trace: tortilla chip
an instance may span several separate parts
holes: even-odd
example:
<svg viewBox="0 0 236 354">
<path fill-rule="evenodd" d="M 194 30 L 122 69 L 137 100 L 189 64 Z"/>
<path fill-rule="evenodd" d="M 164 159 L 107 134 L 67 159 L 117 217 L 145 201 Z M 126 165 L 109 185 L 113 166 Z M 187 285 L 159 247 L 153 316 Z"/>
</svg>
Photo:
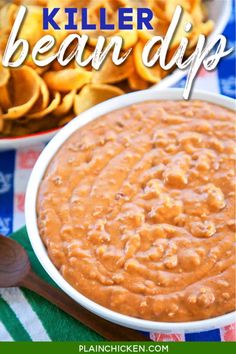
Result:
<svg viewBox="0 0 236 354">
<path fill-rule="evenodd" d="M 73 69 L 67 69 L 59 71 L 50 71 L 44 74 L 43 77 L 49 89 L 55 91 L 64 92 L 68 92 L 73 90 L 77 90 L 84 86 L 86 84 L 90 83 L 92 78 L 92 74 L 82 68 L 77 68 Z"/>
<path fill-rule="evenodd" d="M 194 48 L 196 45 L 198 40 L 198 36 L 201 34 L 205 35 L 205 36 L 209 35 L 212 31 L 214 27 L 214 22 L 210 20 L 206 21 L 208 22 L 202 23 L 200 25 L 193 29 L 193 31 L 191 34 L 188 47 L 188 50 L 194 49 Z"/>
<path fill-rule="evenodd" d="M 119 65 L 119 66 L 114 64 L 112 60 L 112 54 L 110 54 L 105 60 L 103 64 L 99 70 L 98 71 L 94 70 L 93 71 L 92 79 L 92 83 L 98 84 L 115 83 L 119 82 L 129 77 L 133 73 L 134 69 L 133 60 L 131 55 L 127 58 L 123 64 Z"/>
<path fill-rule="evenodd" d="M 189 12 L 191 9 L 190 1 L 188 0 L 172 0 L 170 1 L 166 1 L 165 4 L 165 12 L 167 20 L 171 21 L 177 5 L 180 5 L 185 11 Z"/>
<path fill-rule="evenodd" d="M 70 122 L 74 117 L 75 119 L 75 115 L 73 114 L 68 114 L 70 115 L 66 115 L 66 116 L 61 118 L 58 124 L 59 127 L 61 127 L 65 125 Z"/>
<path fill-rule="evenodd" d="M 168 30 L 169 25 L 170 24 L 165 21 L 159 20 L 161 19 L 154 18 L 152 21 L 153 30 L 139 30 L 138 32 L 139 38 L 145 42 L 149 41 L 154 36 L 160 36 L 164 38 L 167 30 Z"/>
<path fill-rule="evenodd" d="M 25 66 L 20 67 L 11 71 L 10 86 L 8 90 L 10 94 L 11 106 L 3 116 L 4 119 L 16 119 L 21 117 L 25 115 L 33 106 L 37 100 L 39 96 L 40 92 L 40 88 L 39 77 L 35 71 L 29 67 Z"/>
<path fill-rule="evenodd" d="M 30 114 L 27 115 L 27 118 L 34 119 L 39 119 L 48 115 L 49 114 L 54 112 L 59 105 L 61 100 L 61 96 L 59 92 L 54 92 L 53 94 L 53 98 L 48 106 L 44 109 L 40 111 Z"/>
<path fill-rule="evenodd" d="M 11 31 L 12 26 L 13 26 L 18 9 L 18 6 L 15 4 L 6 4 L 1 8 L 0 15 L 0 32 L 6 32 Z"/>
<path fill-rule="evenodd" d="M 162 70 L 158 64 L 150 68 L 147 67 L 143 64 L 142 59 L 142 53 L 144 45 L 140 42 L 135 46 L 134 51 L 134 61 L 136 70 L 139 76 L 145 81 L 152 83 L 158 83 L 161 79 L 161 70 Z"/>
<path fill-rule="evenodd" d="M 123 91 L 115 86 L 108 85 L 90 84 L 91 85 L 86 85 L 75 98 L 74 106 L 74 110 L 77 115 L 86 110 L 97 104 L 107 100 L 114 97 L 124 94 L 124 91 Z"/>
<path fill-rule="evenodd" d="M 43 30 L 43 12 L 41 7 L 37 6 L 28 6 L 27 9 L 28 11 L 20 31 L 19 34 L 19 38 L 22 38 L 27 40 L 31 46 L 31 48 L 35 45 L 37 41 L 47 34 L 47 33 L 48 32 Z"/>
<path fill-rule="evenodd" d="M 129 86 L 130 88 L 135 91 L 138 90 L 143 90 L 148 88 L 149 86 L 148 82 L 140 77 L 136 71 L 135 70 L 129 78 L 128 76 L 128 80 Z"/>
<path fill-rule="evenodd" d="M 61 102 L 60 104 L 53 113 L 54 116 L 61 117 L 69 113 L 71 109 L 73 106 L 76 94 L 76 90 L 74 90 L 70 92 L 63 97 Z"/>
<path fill-rule="evenodd" d="M 29 113 L 31 114 L 43 111 L 47 108 L 49 103 L 50 97 L 50 93 L 46 84 L 42 78 L 40 77 L 39 76 L 40 90 L 40 94 L 37 101 L 36 102 L 32 108 Z"/>
<path fill-rule="evenodd" d="M 121 30 L 115 33 L 116 36 L 120 36 L 123 40 L 123 43 L 122 50 L 126 50 L 133 47 L 137 42 L 138 40 L 138 31 L 135 29 L 131 30 L 133 31 L 129 30 Z M 108 39 L 108 41 L 113 37 L 111 36 L 109 36 Z"/>
<path fill-rule="evenodd" d="M 10 96 L 8 89 L 8 84 L 10 77 L 10 72 L 9 70 L 5 68 L 0 64 L 0 104 L 1 114 L 3 114 L 3 112 L 2 110 L 6 111 L 11 105 L 11 101 Z M 1 57 L 0 59 L 1 61 Z"/>
</svg>

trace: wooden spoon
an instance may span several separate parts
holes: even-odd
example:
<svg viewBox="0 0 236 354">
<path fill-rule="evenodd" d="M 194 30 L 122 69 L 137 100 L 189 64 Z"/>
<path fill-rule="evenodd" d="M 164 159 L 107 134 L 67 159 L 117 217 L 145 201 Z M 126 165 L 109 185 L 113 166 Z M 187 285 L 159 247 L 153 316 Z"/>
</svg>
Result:
<svg viewBox="0 0 236 354">
<path fill-rule="evenodd" d="M 63 292 L 44 281 L 32 271 L 29 259 L 27 254 L 23 247 L 15 241 L 9 238 L 0 235 L 0 288 L 15 287 L 23 287 L 31 290 L 39 295 L 40 295 L 76 319 L 108 340 L 119 341 L 148 341 L 149 339 L 137 331 L 119 326 L 99 317 L 85 309 Z"/>
</svg>

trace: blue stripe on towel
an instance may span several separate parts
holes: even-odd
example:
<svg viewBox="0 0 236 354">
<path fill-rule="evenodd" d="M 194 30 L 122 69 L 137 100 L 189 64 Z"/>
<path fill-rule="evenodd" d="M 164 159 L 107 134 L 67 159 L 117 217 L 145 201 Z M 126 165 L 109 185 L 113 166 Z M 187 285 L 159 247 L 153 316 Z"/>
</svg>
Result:
<svg viewBox="0 0 236 354">
<path fill-rule="evenodd" d="M 0 233 L 5 234 L 3 235 L 8 235 L 12 233 L 13 225 L 14 191 L 14 179 L 15 157 L 15 151 L 8 151 L 4 152 L 0 152 Z"/>
<path fill-rule="evenodd" d="M 189 342 L 191 341 L 194 342 L 219 342 L 221 341 L 220 330 L 218 329 L 214 329 L 216 330 L 212 330 L 198 333 L 186 333 L 185 336 L 185 340 Z"/>
<path fill-rule="evenodd" d="M 228 48 L 234 48 L 233 53 L 226 57 L 221 60 L 218 66 L 218 73 L 220 88 L 220 92 L 224 95 L 235 98 L 236 94 L 236 82 L 235 78 L 236 72 L 236 51 L 235 46 L 236 42 L 235 23 L 235 1 L 232 2 L 233 5 L 232 10 L 231 17 L 223 33 L 227 39 L 228 43 Z"/>
</svg>

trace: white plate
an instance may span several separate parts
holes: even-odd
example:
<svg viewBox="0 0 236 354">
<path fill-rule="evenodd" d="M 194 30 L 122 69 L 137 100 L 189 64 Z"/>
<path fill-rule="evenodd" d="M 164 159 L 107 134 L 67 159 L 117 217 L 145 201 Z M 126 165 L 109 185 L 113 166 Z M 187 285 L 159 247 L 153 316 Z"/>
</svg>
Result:
<svg viewBox="0 0 236 354">
<path fill-rule="evenodd" d="M 209 38 L 213 37 L 217 34 L 222 33 L 227 23 L 230 16 L 231 10 L 231 0 L 207 0 L 206 3 L 210 19 L 214 21 L 215 25 L 213 33 L 209 37 Z M 24 137 L 14 138 L 0 138 L 0 150 L 17 149 L 23 147 L 32 146 L 32 144 L 49 141 L 55 134 L 59 129 L 55 129 L 54 131 L 48 132 L 39 133 Z M 161 82 L 154 86 L 157 89 L 161 89 L 171 87 L 185 76 L 186 72 L 177 69 L 172 73 L 165 78 L 161 80 Z"/>
<path fill-rule="evenodd" d="M 176 323 L 157 322 L 139 319 L 117 313 L 106 308 L 90 300 L 81 294 L 70 285 L 61 275 L 49 258 L 39 234 L 37 224 L 36 205 L 38 190 L 39 187 L 48 165 L 55 154 L 62 145 L 76 130 L 100 116 L 121 108 L 140 102 L 151 100 L 182 100 L 182 89 L 163 89 L 162 91 L 148 90 L 132 93 L 109 100 L 98 105 L 81 114 L 78 118 L 76 118 L 58 132 L 58 133 L 48 144 L 41 154 L 32 172 L 27 189 L 26 195 L 25 212 L 27 229 L 31 244 L 36 255 L 45 270 L 60 288 L 81 305 L 90 311 L 110 321 L 127 327 L 144 331 L 154 331 L 180 333 L 181 331 L 190 332 L 195 332 L 219 328 L 227 325 L 235 321 L 235 312 L 210 319 L 200 321 Z M 221 95 L 198 91 L 193 93 L 192 98 L 212 102 L 230 109 L 235 110 L 234 100 Z"/>
</svg>

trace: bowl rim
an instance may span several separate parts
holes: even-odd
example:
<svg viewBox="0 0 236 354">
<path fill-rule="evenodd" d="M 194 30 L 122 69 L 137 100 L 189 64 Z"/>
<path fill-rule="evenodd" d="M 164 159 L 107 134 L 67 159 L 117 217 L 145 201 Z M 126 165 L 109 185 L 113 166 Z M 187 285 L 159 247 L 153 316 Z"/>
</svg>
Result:
<svg viewBox="0 0 236 354">
<path fill-rule="evenodd" d="M 40 237 L 37 224 L 36 204 L 39 186 L 47 168 L 51 160 L 62 145 L 75 131 L 94 119 L 118 109 L 129 106 L 136 103 L 154 100 L 182 100 L 182 89 L 176 89 L 171 88 L 158 91 L 154 89 L 131 93 L 111 99 L 91 108 L 74 119 L 58 132 L 41 153 L 32 171 L 27 188 L 25 202 L 25 211 L 26 225 L 30 241 L 33 249 L 39 261 L 44 269 L 60 288 L 78 303 L 93 313 L 110 321 L 126 327 L 144 331 L 181 332 L 194 332 L 218 328 L 233 323 L 236 318 L 236 312 L 227 313 L 221 316 L 203 320 L 188 322 L 159 322 L 140 319 L 121 314 L 104 307 L 87 298 L 71 286 L 62 276 L 50 260 L 45 247 Z M 214 103 L 229 109 L 235 110 L 235 104 L 234 100 L 225 96 L 204 91 L 195 91 L 190 98 Z"/>
<path fill-rule="evenodd" d="M 56 128 L 47 130 L 18 137 L 0 137 L 0 150 L 5 150 L 8 148 L 14 148 L 27 146 L 32 143 L 36 143 L 45 142 L 52 138 L 57 132 L 63 128 L 57 127 Z M 214 28 L 212 32 L 209 36 L 209 40 L 218 34 L 223 32 L 225 28 L 230 17 L 232 6 L 232 0 L 213 0 L 216 1 L 220 1 L 224 4 L 223 8 L 223 12 L 218 20 L 215 24 Z M 170 87 L 174 85 L 182 79 L 183 79 L 188 71 L 176 69 L 164 78 L 158 83 L 149 88 L 151 89 L 155 88 L 159 90 Z M 209 2 L 209 0 L 206 1 Z"/>
</svg>

